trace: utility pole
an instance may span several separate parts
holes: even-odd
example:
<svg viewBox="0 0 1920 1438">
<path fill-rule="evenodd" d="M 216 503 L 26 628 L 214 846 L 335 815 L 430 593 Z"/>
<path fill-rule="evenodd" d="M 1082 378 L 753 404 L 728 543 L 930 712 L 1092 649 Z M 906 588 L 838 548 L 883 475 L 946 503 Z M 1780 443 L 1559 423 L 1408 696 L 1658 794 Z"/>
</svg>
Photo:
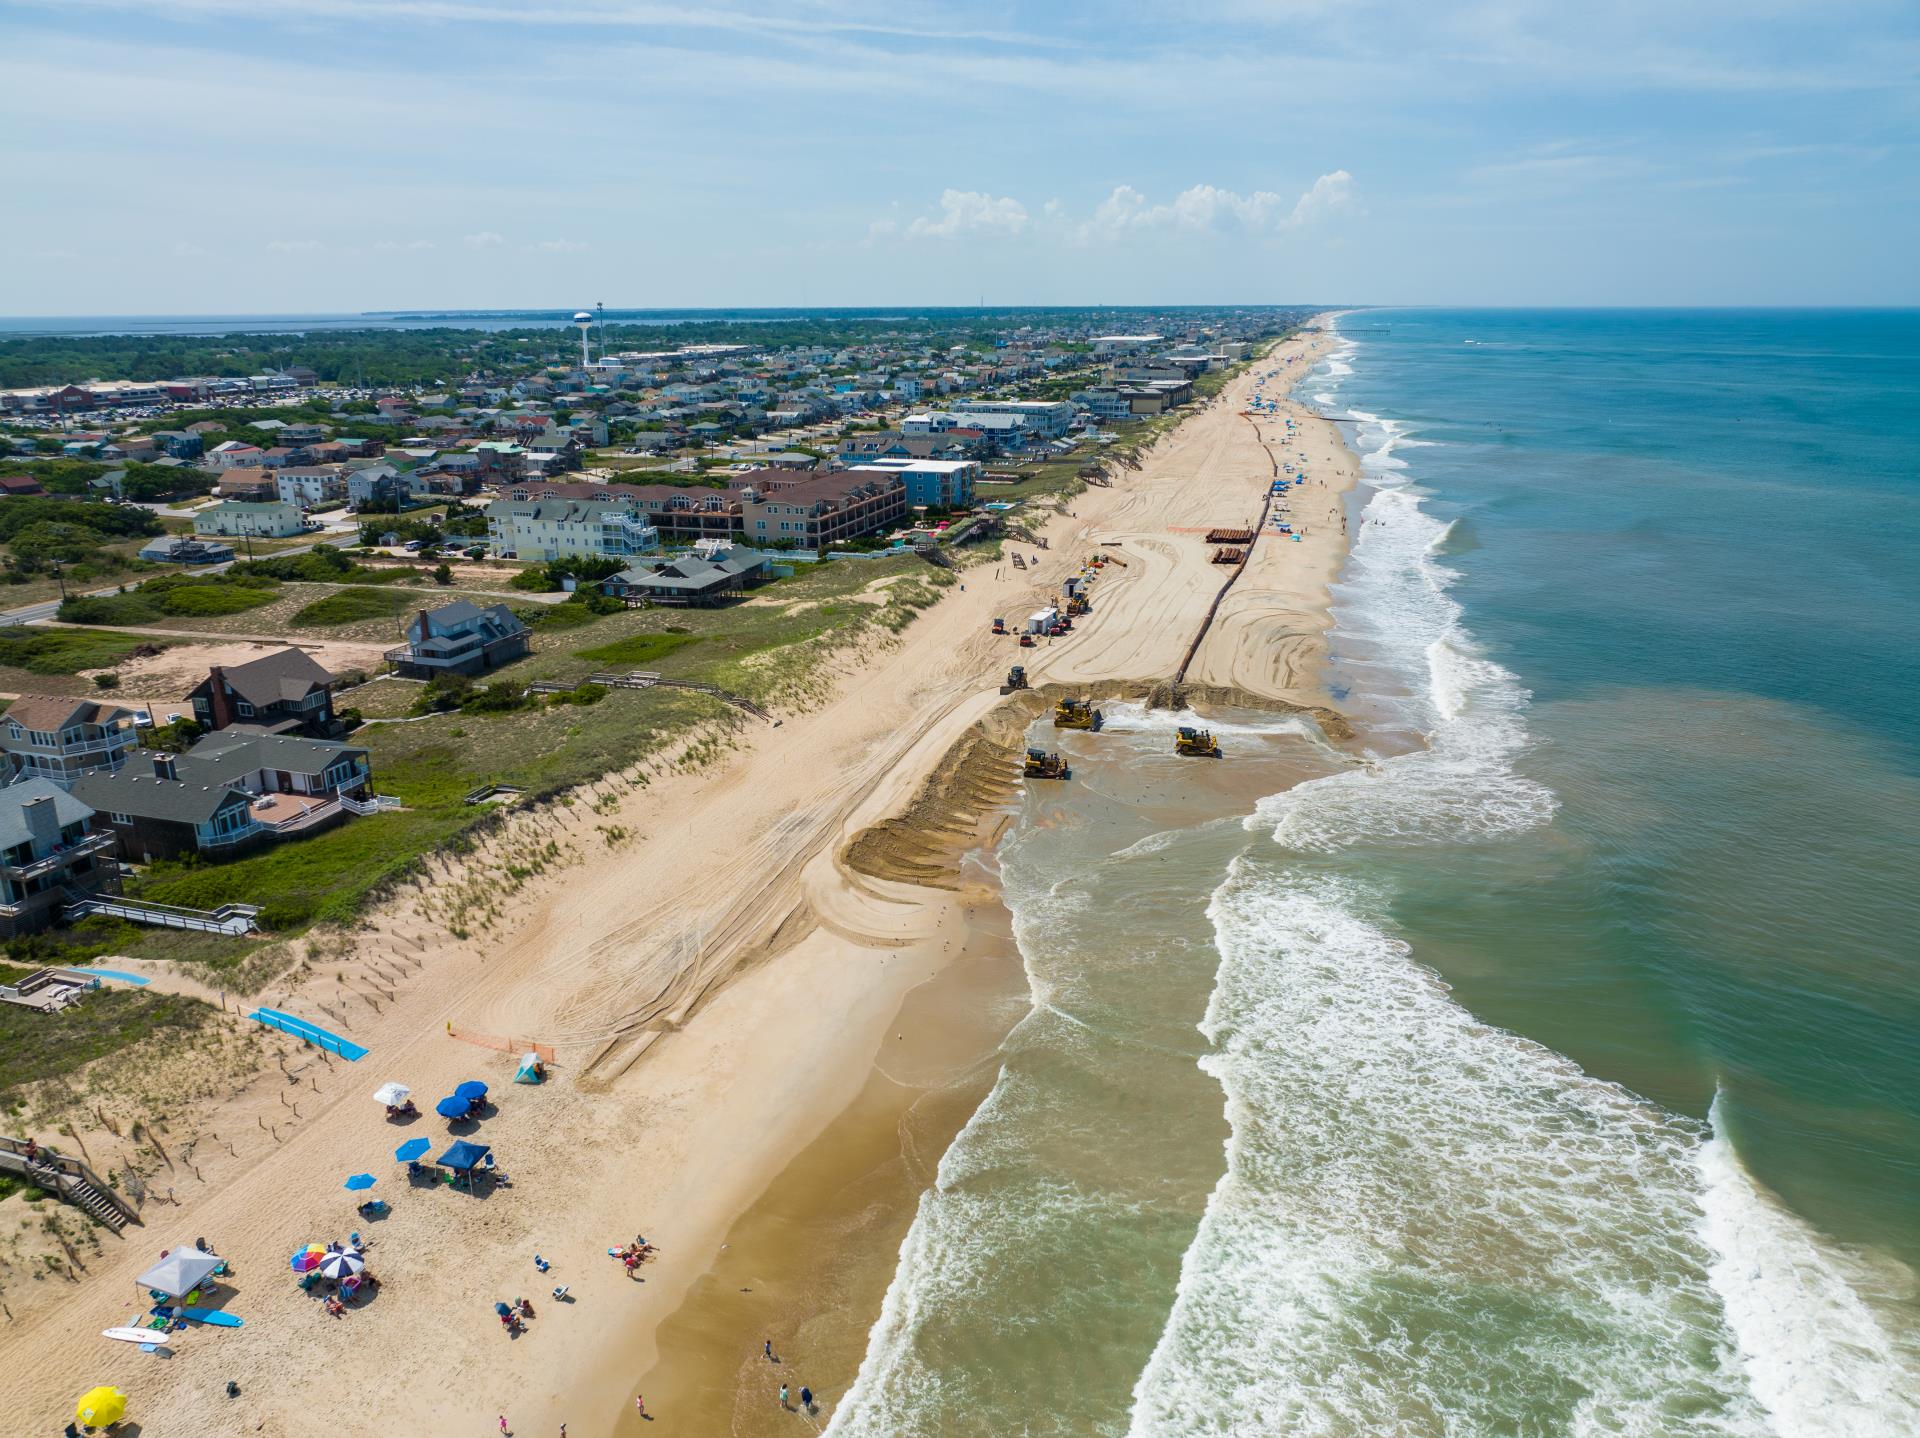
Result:
<svg viewBox="0 0 1920 1438">
<path fill-rule="evenodd" d="M 67 595 L 64 585 L 64 578 L 60 562 L 56 559 L 52 561 L 52 569 L 58 585 L 62 603 L 66 601 Z"/>
</svg>

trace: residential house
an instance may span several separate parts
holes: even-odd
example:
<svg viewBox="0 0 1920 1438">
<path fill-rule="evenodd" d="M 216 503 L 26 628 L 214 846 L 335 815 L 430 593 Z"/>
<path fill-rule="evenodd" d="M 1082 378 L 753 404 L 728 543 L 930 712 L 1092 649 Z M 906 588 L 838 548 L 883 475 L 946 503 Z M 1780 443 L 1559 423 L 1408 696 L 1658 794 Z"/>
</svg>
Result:
<svg viewBox="0 0 1920 1438">
<path fill-rule="evenodd" d="M 232 784 L 207 784 L 198 776 L 181 780 L 175 755 L 138 751 L 137 762 L 114 774 L 100 773 L 85 776 L 77 783 L 75 797 L 85 802 L 117 843 L 120 857 L 129 862 L 151 862 L 193 854 L 214 858 L 236 857 L 270 843 L 276 832 L 254 817 L 254 796 Z"/>
<path fill-rule="evenodd" d="M 384 506 L 397 504 L 410 490 L 397 469 L 388 464 L 373 464 L 362 468 L 350 469 L 345 477 L 348 502 L 356 510 L 376 504 Z"/>
<path fill-rule="evenodd" d="M 617 598 L 671 605 L 711 606 L 771 578 L 772 562 L 769 557 L 744 548 L 726 547 L 707 554 L 693 554 L 642 561 L 603 582 L 604 593 Z"/>
<path fill-rule="evenodd" d="M 489 540 L 494 554 L 536 562 L 583 555 L 622 557 L 650 552 L 659 548 L 659 530 L 629 504 L 595 500 L 496 501 L 487 507 Z"/>
<path fill-rule="evenodd" d="M 196 512 L 193 519 L 195 533 L 202 535 L 274 537 L 293 537 L 305 531 L 305 521 L 299 509 L 290 503 L 276 500 L 267 502 L 224 502 Z"/>
<path fill-rule="evenodd" d="M 428 678 L 444 673 L 474 675 L 524 657 L 531 648 L 528 628 L 502 603 L 481 607 L 463 599 L 434 610 L 420 610 L 407 622 L 405 647 L 388 651 L 384 657 L 404 676 Z"/>
<path fill-rule="evenodd" d="M 271 502 L 280 498 L 275 473 L 262 466 L 236 466 L 222 470 L 214 491 L 220 498 L 256 502 Z"/>
<path fill-rule="evenodd" d="M 39 480 L 28 474 L 18 473 L 10 475 L 0 476 L 0 498 L 17 497 L 37 497 L 46 496 L 47 492 Z"/>
<path fill-rule="evenodd" d="M 27 695 L 15 700 L 0 718 L 0 751 L 5 753 L 6 783 L 19 779 L 45 778 L 68 790 L 79 775 L 94 769 L 116 770 L 124 764 L 138 742 L 133 711 L 114 704 L 90 700 Z"/>
<path fill-rule="evenodd" d="M 212 666 L 207 677 L 187 695 L 199 724 L 208 730 L 220 730 L 236 724 L 256 725 L 273 733 L 298 731 L 326 737 L 339 731 L 331 698 L 337 678 L 299 649 L 289 647 L 237 666 Z"/>
<path fill-rule="evenodd" d="M 345 468 L 311 467 L 287 467 L 278 471 L 275 477 L 278 499 L 308 510 L 336 506 L 346 500 L 348 492 Z"/>
<path fill-rule="evenodd" d="M 232 545 L 211 543 L 181 535 L 164 535 L 143 546 L 139 552 L 140 558 L 153 562 L 193 565 L 231 562 L 236 557 Z"/>
<path fill-rule="evenodd" d="M 203 452 L 203 441 L 199 435 L 188 431 L 163 430 L 155 432 L 152 437 L 159 443 L 168 456 L 185 461 L 191 461 L 200 457 Z"/>
<path fill-rule="evenodd" d="M 895 525 L 906 517 L 906 485 L 896 474 L 868 474 L 855 477 L 849 470 L 808 477 L 772 492 L 755 486 L 742 489 L 743 527 L 750 543 L 765 544 L 787 541 L 801 548 L 818 549 Z"/>
<path fill-rule="evenodd" d="M 237 466 L 251 466 L 260 464 L 264 452 L 255 446 L 238 440 L 228 440 L 217 445 L 206 455 L 209 466 L 220 471 Z"/>
<path fill-rule="evenodd" d="M 10 938 L 48 928 L 73 900 L 96 894 L 118 892 L 118 867 L 111 857 L 114 835 L 94 829 L 95 810 L 82 800 L 43 778 L 28 778 L 0 790 L 0 937 Z"/>
</svg>

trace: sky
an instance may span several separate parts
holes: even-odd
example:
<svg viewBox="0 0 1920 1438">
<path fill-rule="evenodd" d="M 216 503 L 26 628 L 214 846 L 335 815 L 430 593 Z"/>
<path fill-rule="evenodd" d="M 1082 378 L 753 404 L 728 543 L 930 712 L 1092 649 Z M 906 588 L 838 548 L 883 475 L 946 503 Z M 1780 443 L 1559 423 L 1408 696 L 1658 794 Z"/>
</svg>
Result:
<svg viewBox="0 0 1920 1438">
<path fill-rule="evenodd" d="M 1913 0 L 1235 0 L 949 3 L 921 0 L 0 0 L 0 315 L 245 314 L 436 308 L 1259 303 L 1518 305 L 1920 304 L 1920 6 Z"/>
</svg>

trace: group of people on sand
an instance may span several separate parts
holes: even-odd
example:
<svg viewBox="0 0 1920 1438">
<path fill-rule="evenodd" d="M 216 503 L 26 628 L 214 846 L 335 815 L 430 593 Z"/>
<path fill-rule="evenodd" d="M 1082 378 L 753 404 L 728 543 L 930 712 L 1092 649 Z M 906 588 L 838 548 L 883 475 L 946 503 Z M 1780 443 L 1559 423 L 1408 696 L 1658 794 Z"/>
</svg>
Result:
<svg viewBox="0 0 1920 1438">
<path fill-rule="evenodd" d="M 617 1258 L 623 1263 L 627 1276 L 632 1277 L 642 1263 L 646 1261 L 655 1251 L 654 1246 L 647 1242 L 643 1236 L 636 1235 L 633 1242 L 620 1248 L 608 1250 L 609 1255 Z"/>
<path fill-rule="evenodd" d="M 524 1330 L 526 1322 L 535 1316 L 533 1307 L 527 1298 L 517 1297 L 512 1303 L 496 1302 L 495 1309 L 505 1331 L 510 1335 L 516 1335 Z"/>
<path fill-rule="evenodd" d="M 814 1394 L 809 1385 L 801 1385 L 798 1396 L 798 1411 L 811 1416 L 817 1411 Z M 777 1401 L 782 1410 L 794 1411 L 790 1385 L 783 1381 L 779 1387 Z M 763 1355 L 770 1363 L 779 1364 L 783 1361 L 774 1353 L 770 1338 L 763 1340 Z"/>
</svg>

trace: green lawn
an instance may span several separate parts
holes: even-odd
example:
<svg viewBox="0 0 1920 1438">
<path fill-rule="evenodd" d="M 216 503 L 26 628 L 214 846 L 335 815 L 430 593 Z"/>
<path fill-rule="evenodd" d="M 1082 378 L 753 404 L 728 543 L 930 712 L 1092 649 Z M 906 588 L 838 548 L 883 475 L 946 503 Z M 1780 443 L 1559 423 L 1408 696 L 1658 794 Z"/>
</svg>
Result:
<svg viewBox="0 0 1920 1438">
<path fill-rule="evenodd" d="M 701 642 L 699 637 L 691 634 L 661 633 L 640 633 L 594 647 L 575 651 L 578 657 L 601 664 L 627 668 L 650 664 L 681 649 Z"/>
</svg>

